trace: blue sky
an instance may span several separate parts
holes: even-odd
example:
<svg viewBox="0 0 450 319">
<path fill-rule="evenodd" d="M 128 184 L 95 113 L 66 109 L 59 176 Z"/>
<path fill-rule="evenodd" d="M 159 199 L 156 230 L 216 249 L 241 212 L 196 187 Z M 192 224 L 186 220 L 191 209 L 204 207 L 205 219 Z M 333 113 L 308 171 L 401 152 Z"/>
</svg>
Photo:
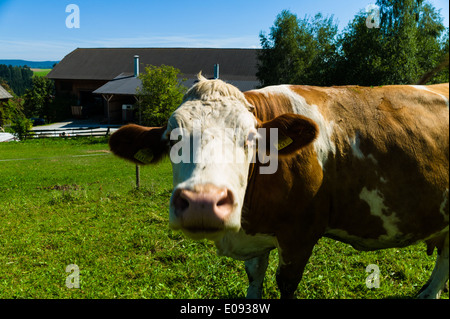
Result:
<svg viewBox="0 0 450 319">
<path fill-rule="evenodd" d="M 326 16 L 333 15 L 338 22 L 341 31 L 357 13 L 376 0 L 224 0 L 218 1 L 180 0 L 111 0 L 107 1 L 89 0 L 0 0 L 0 59 L 20 59 L 37 61 L 50 60 L 59 60 L 76 48 L 101 47 L 204 47 L 227 48 L 256 48 L 260 46 L 259 35 L 261 31 L 268 32 L 278 14 L 284 9 L 288 9 L 300 18 L 320 12 Z M 66 28 L 66 18 L 70 13 L 66 13 L 66 6 L 73 3 L 80 8 L 80 28 Z M 445 26 L 449 26 L 449 0 L 428 0 L 437 8 L 441 10 Z"/>
</svg>

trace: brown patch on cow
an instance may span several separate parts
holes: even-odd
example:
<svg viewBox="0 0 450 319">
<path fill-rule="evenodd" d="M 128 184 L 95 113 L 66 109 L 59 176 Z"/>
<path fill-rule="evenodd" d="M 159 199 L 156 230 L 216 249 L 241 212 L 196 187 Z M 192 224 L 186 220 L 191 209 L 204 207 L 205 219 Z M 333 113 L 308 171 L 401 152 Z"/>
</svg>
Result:
<svg viewBox="0 0 450 319">
<path fill-rule="evenodd" d="M 282 95 L 283 94 L 262 93 L 258 91 L 248 91 L 244 92 L 244 96 L 251 105 L 255 106 L 254 113 L 255 117 L 260 121 L 263 122 L 271 120 L 278 116 L 288 113 L 293 113 L 293 109 L 288 96 Z"/>
<path fill-rule="evenodd" d="M 319 106 L 322 105 L 326 105 L 329 98 L 327 94 L 327 88 L 318 87 L 312 86 L 307 86 L 293 85 L 289 87 L 292 91 L 304 98 L 306 102 L 310 105 L 315 105 Z"/>
<path fill-rule="evenodd" d="M 317 158 L 313 145 L 309 144 L 294 153 L 290 152 L 291 156 L 278 158 L 278 170 L 273 174 L 268 175 L 260 174 L 251 174 L 248 183 L 242 215 L 242 226 L 248 234 L 264 233 L 269 234 L 275 234 L 279 240 L 288 242 L 294 239 L 291 232 L 286 232 L 286 229 L 292 229 L 299 234 L 304 234 L 311 231 L 322 234 L 327 218 L 322 218 L 318 215 L 310 215 L 313 219 L 310 224 L 303 213 L 311 204 L 311 200 L 317 195 L 322 183 L 323 173 Z M 255 106 L 255 114 L 260 126 L 284 114 L 289 119 L 288 113 L 293 113 L 293 107 L 288 96 L 280 94 L 257 91 L 249 91 L 244 94 L 249 103 Z M 305 135 L 308 139 L 308 143 L 317 137 L 318 130 L 317 125 L 308 119 L 303 118 L 308 121 L 308 126 L 300 125 L 304 128 L 309 127 Z M 258 172 L 261 164 L 256 162 L 249 171 Z M 297 131 L 296 135 L 301 136 L 303 132 Z M 297 138 L 290 133 L 287 133 L 293 139 Z M 315 227 L 318 222 L 321 226 Z M 285 125 L 286 129 L 291 125 Z M 270 123 L 265 125 L 270 127 Z"/>
<path fill-rule="evenodd" d="M 278 170 L 273 174 L 254 174 L 248 183 L 247 190 L 244 201 L 244 206 L 242 218 L 242 225 L 248 234 L 263 233 L 284 235 L 285 229 L 291 229 L 297 224 L 300 228 L 312 226 L 306 222 L 302 213 L 311 203 L 311 201 L 317 193 L 321 186 L 323 176 L 321 167 L 316 159 L 312 144 L 300 150 L 295 156 L 279 159 L 278 166 Z M 255 163 L 255 171 L 259 171 L 260 163 Z M 267 188 L 262 186 L 267 184 Z"/>
<path fill-rule="evenodd" d="M 301 85 L 291 85 L 290 87 L 291 91 L 295 92 L 295 93 L 304 98 L 307 104 L 312 106 L 313 105 L 317 106 L 323 117 L 328 121 L 335 121 L 334 114 L 329 111 L 328 106 L 331 98 L 333 97 L 329 95 L 330 88 L 326 87 L 309 86 Z M 340 90 L 342 87 L 334 87 L 335 90 Z"/>
<path fill-rule="evenodd" d="M 294 229 L 304 234 L 308 231 L 313 231 L 322 234 L 322 227 L 312 226 L 318 222 L 324 227 L 326 218 L 321 220 L 318 215 L 313 216 L 314 220 L 318 217 L 320 221 L 309 222 L 302 213 L 311 205 L 311 201 L 316 195 L 322 184 L 323 173 L 313 146 L 310 142 L 315 139 L 318 132 L 317 125 L 308 119 L 302 118 L 308 122 L 307 126 L 301 124 L 302 128 L 308 127 L 307 133 L 303 130 L 297 131 L 294 137 L 292 132 L 288 133 L 282 130 L 282 134 L 287 134 L 293 139 L 301 142 L 302 133 L 308 139 L 308 143 L 302 143 L 306 146 L 293 153 L 289 152 L 290 156 L 278 158 L 278 170 L 273 174 L 268 175 L 260 174 L 252 174 L 248 182 L 242 215 L 242 226 L 248 234 L 264 233 L 278 236 L 278 240 L 286 243 L 293 239 L 292 232 L 286 232 L 286 229 Z M 282 119 L 283 113 L 287 120 L 292 119 L 287 113 L 293 110 L 289 98 L 280 94 L 264 94 L 252 91 L 245 94 L 250 103 L 254 105 L 259 122 L 268 121 L 266 126 L 270 127 L 270 119 Z M 260 163 L 255 163 L 250 171 L 259 171 Z M 262 185 L 270 185 L 270 187 L 262 187 Z M 285 128 L 291 126 L 286 124 Z M 280 127 L 279 123 L 275 126 Z"/>
</svg>

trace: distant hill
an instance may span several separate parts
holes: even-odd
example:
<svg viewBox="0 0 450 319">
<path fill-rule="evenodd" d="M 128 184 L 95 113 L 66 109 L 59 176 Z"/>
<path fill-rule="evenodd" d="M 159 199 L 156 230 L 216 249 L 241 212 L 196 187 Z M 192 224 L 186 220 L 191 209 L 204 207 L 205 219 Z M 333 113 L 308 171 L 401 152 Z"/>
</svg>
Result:
<svg viewBox="0 0 450 319">
<path fill-rule="evenodd" d="M 38 61 L 40 62 L 32 61 L 21 60 L 5 59 L 0 59 L 0 64 L 10 65 L 15 66 L 25 66 L 25 65 L 31 68 L 48 69 L 52 69 L 54 64 L 60 62 L 58 61 Z"/>
</svg>

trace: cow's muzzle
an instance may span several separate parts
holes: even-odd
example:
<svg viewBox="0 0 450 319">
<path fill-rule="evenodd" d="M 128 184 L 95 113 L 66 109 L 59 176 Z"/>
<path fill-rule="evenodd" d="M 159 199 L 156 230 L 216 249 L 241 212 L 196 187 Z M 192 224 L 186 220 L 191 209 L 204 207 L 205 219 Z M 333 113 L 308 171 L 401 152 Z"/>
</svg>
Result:
<svg viewBox="0 0 450 319">
<path fill-rule="evenodd" d="M 201 185 L 197 185 L 192 189 L 177 189 L 172 198 L 172 203 L 175 215 L 182 230 L 186 231 L 191 234 L 195 234 L 200 235 L 194 237 L 208 237 L 208 234 L 220 232 L 226 229 L 227 222 L 233 211 L 235 201 L 233 193 L 227 187 L 220 187 L 210 184 L 205 184 Z"/>
</svg>

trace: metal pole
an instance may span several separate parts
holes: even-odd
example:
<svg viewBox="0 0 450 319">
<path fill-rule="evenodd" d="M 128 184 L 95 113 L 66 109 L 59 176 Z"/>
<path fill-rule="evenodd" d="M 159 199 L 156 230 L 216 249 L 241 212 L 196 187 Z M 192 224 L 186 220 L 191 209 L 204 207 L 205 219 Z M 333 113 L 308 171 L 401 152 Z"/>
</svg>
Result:
<svg viewBox="0 0 450 319">
<path fill-rule="evenodd" d="M 138 165 L 136 165 L 136 189 L 139 189 L 140 187 L 140 166 Z"/>
<path fill-rule="evenodd" d="M 219 64 L 214 64 L 214 79 L 219 79 Z"/>
<path fill-rule="evenodd" d="M 136 189 L 139 189 L 140 187 L 140 167 L 137 163 L 136 165 Z M 141 125 L 141 116 L 140 103 L 140 99 L 137 99 L 135 95 L 135 98 L 137 101 L 139 112 L 139 125 Z"/>
</svg>

